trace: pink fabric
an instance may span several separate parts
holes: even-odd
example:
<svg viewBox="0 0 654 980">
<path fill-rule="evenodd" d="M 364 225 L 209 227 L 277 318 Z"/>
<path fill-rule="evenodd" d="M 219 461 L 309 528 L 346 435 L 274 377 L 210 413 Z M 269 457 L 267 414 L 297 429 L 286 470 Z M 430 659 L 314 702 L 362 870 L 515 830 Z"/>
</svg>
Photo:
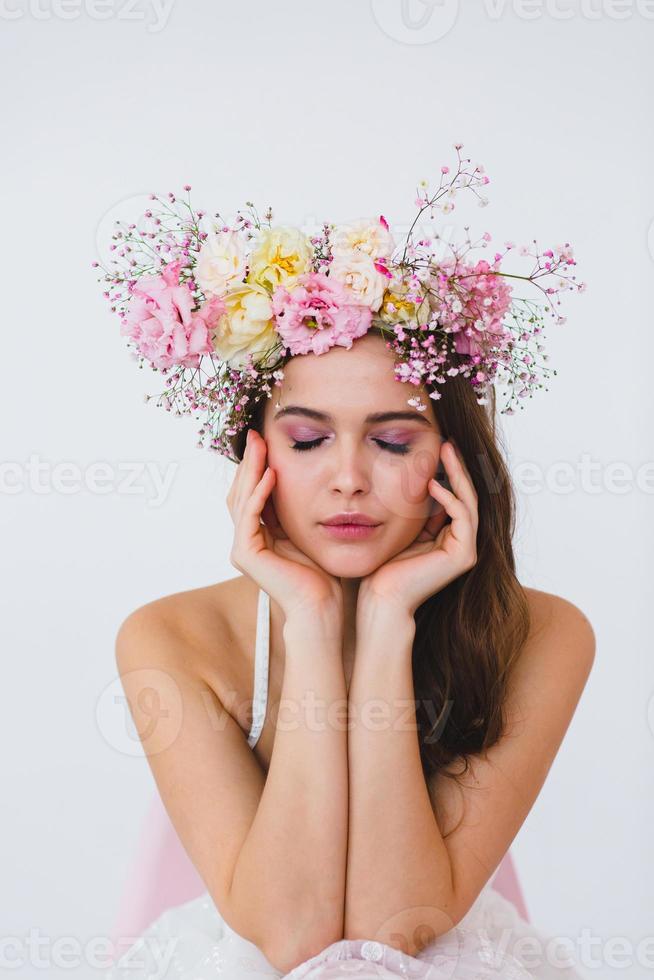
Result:
<svg viewBox="0 0 654 980">
<path fill-rule="evenodd" d="M 148 809 L 136 850 L 136 854 L 128 873 L 113 931 L 114 943 L 121 937 L 133 936 L 137 939 L 157 917 L 168 908 L 188 901 L 205 891 L 206 887 L 184 849 L 159 796 L 156 793 Z"/>
<path fill-rule="evenodd" d="M 113 940 L 117 943 L 119 938 L 131 937 L 138 938 L 157 917 L 167 909 L 194 899 L 206 890 L 206 886 L 186 853 L 158 794 L 155 794 L 148 811 L 138 844 L 135 858 L 129 871 L 113 932 Z M 529 923 L 525 901 L 510 852 L 506 853 L 492 881 L 492 887 L 513 904 L 521 917 Z"/>
</svg>

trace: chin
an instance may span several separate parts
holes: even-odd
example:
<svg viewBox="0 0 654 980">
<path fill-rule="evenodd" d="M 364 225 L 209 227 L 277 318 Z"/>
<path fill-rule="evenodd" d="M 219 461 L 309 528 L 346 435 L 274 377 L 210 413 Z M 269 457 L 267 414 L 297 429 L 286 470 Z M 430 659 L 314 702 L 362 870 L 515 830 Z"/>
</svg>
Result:
<svg viewBox="0 0 654 980">
<path fill-rule="evenodd" d="M 346 578 L 358 579 L 369 575 L 377 569 L 382 563 L 363 556 L 349 558 L 336 555 L 332 556 L 322 555 L 320 561 L 320 566 L 329 574 L 337 578 Z"/>
<path fill-rule="evenodd" d="M 311 555 L 308 547 L 305 551 L 325 572 L 337 578 L 362 578 L 371 574 L 389 559 L 390 555 L 386 553 L 387 549 L 381 549 L 378 543 L 373 543 L 333 541 L 334 542 L 320 542 L 320 546 L 311 549 Z"/>
</svg>

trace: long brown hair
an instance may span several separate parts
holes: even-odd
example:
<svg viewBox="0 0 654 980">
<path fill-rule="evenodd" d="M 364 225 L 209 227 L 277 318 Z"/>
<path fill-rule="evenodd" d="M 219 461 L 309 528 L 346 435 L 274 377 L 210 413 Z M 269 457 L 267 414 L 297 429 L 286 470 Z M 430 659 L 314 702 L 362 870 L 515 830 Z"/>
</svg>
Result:
<svg viewBox="0 0 654 980">
<path fill-rule="evenodd" d="M 452 436 L 463 456 L 478 496 L 477 562 L 474 567 L 425 600 L 415 612 L 416 629 L 411 657 L 421 762 L 426 779 L 440 772 L 455 779 L 468 771 L 467 755 L 486 751 L 499 739 L 505 726 L 504 703 L 510 672 L 529 633 L 530 617 L 527 597 L 516 577 L 512 540 L 515 528 L 516 506 L 514 489 L 502 453 L 496 425 L 496 400 L 493 388 L 488 405 L 480 405 L 468 379 L 454 375 L 440 389 L 441 399 L 431 400 L 444 441 Z M 266 396 L 261 397 L 252 410 L 250 426 L 262 434 Z M 231 439 L 232 454 L 240 461 L 244 455 L 246 428 Z M 445 772 L 445 767 L 456 760 L 464 765 L 460 773 Z M 446 476 L 441 462 L 437 478 Z M 370 330 L 382 334 L 373 324 Z M 290 360 L 289 354 L 280 363 Z"/>
</svg>

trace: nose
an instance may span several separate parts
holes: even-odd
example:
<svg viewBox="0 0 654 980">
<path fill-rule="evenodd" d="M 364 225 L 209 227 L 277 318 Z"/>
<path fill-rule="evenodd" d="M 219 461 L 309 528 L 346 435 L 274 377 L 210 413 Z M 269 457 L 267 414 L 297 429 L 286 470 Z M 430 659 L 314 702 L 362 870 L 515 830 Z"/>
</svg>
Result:
<svg viewBox="0 0 654 980">
<path fill-rule="evenodd" d="M 369 493 L 370 487 L 369 463 L 355 440 L 343 440 L 333 454 L 333 461 L 328 480 L 328 488 L 331 493 L 347 497 L 357 494 Z"/>
</svg>

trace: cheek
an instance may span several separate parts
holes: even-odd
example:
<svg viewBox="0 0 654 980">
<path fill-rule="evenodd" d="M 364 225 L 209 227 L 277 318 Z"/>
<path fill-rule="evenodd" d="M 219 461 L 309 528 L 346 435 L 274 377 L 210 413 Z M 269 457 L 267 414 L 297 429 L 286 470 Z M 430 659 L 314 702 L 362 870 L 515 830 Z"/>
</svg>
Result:
<svg viewBox="0 0 654 980">
<path fill-rule="evenodd" d="M 283 524 L 294 524 L 307 510 L 307 500 L 315 497 L 315 470 L 302 464 L 302 460 L 297 460 L 293 457 L 289 458 L 287 454 L 282 454 L 269 450 L 269 464 L 275 471 L 276 477 L 272 497 L 276 512 Z"/>
<path fill-rule="evenodd" d="M 438 456 L 432 452 L 421 451 L 395 459 L 380 461 L 375 468 L 374 489 L 380 501 L 390 515 L 402 519 L 414 520 L 422 518 L 427 515 L 430 505 L 430 497 L 428 491 L 428 481 L 436 471 Z"/>
</svg>

